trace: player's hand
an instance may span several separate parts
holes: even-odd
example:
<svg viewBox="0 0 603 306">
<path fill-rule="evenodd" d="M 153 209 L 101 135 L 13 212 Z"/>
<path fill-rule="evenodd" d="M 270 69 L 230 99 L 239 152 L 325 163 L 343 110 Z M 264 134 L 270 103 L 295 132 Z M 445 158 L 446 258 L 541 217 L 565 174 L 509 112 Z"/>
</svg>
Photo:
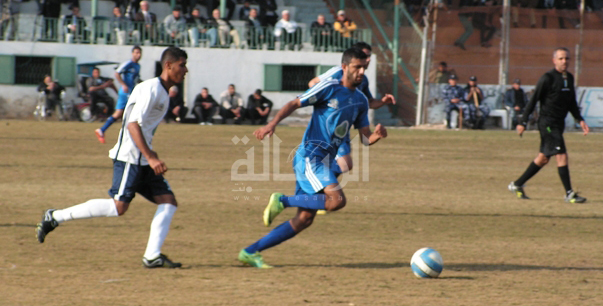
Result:
<svg viewBox="0 0 603 306">
<path fill-rule="evenodd" d="M 253 132 L 255 133 L 254 134 L 258 140 L 263 140 L 265 136 L 270 137 L 274 134 L 275 128 L 275 127 L 270 124 L 267 125 L 262 127 Z"/>
<path fill-rule="evenodd" d="M 151 155 L 147 159 L 149 163 L 149 165 L 153 170 L 156 175 L 160 175 L 165 173 L 168 169 L 166 165 L 163 161 L 159 159 L 157 153 L 153 151 L 151 151 Z"/>
<path fill-rule="evenodd" d="M 128 86 L 124 84 L 123 86 L 122 84 L 122 89 L 124 93 L 128 93 L 129 91 L 129 90 Z"/>
<path fill-rule="evenodd" d="M 583 131 L 583 135 L 585 136 L 589 133 L 590 129 L 589 128 L 585 121 L 580 121 L 580 125 Z"/>
<path fill-rule="evenodd" d="M 395 105 L 396 103 L 395 97 L 393 95 L 389 94 L 386 94 L 382 97 L 381 101 L 385 104 L 390 104 Z"/>
<path fill-rule="evenodd" d="M 374 133 L 378 135 L 379 138 L 386 138 L 387 136 L 387 131 L 385 127 L 380 124 L 378 124 L 375 128 L 375 129 Z"/>
<path fill-rule="evenodd" d="M 522 135 L 525 130 L 525 126 L 524 126 L 520 124 L 516 126 L 516 129 L 519 136 L 521 137 Z"/>
</svg>

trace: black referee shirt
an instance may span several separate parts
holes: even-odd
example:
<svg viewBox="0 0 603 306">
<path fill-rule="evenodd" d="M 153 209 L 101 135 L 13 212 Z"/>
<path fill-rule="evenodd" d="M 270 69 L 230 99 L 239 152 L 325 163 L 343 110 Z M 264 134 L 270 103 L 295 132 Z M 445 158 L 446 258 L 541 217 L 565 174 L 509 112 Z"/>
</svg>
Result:
<svg viewBox="0 0 603 306">
<path fill-rule="evenodd" d="M 584 120 L 581 115 L 577 104 L 574 86 L 574 79 L 572 74 L 568 72 L 562 74 L 555 69 L 553 69 L 542 76 L 538 82 L 534 94 L 531 98 L 529 103 L 524 111 L 521 122 L 524 126 L 527 125 L 529 115 L 533 112 L 537 102 L 540 101 L 540 118 L 543 120 L 549 120 L 555 123 L 563 124 L 569 110 L 576 120 L 580 121 Z"/>
</svg>

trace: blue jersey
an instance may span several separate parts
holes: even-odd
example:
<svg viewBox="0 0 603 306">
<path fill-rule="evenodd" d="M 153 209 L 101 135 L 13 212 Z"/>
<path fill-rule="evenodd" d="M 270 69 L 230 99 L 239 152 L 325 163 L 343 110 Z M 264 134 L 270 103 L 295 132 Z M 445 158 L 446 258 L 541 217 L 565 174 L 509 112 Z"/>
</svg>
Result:
<svg viewBox="0 0 603 306">
<path fill-rule="evenodd" d="M 140 70 L 140 64 L 136 63 L 131 60 L 123 63 L 116 69 L 116 72 L 120 74 L 124 83 L 128 86 L 130 93 L 138 81 Z"/>
<path fill-rule="evenodd" d="M 340 80 L 343 76 L 343 71 L 341 67 L 339 66 L 335 66 L 319 76 L 320 81 L 323 81 L 331 79 L 335 79 Z M 374 98 L 373 97 L 369 88 L 369 83 L 368 78 L 364 74 L 362 78 L 362 83 L 357 87 L 369 100 Z"/>
<path fill-rule="evenodd" d="M 334 159 L 341 144 L 349 138 L 349 131 L 352 124 L 358 129 L 365 127 L 369 125 L 368 113 L 369 107 L 367 97 L 358 89 L 351 90 L 341 85 L 339 80 L 331 79 L 317 84 L 311 88 L 299 97 L 302 107 L 313 106 L 314 110 L 309 124 L 303 137 L 302 142 L 297 151 L 299 156 L 321 159 L 328 158 L 329 161 Z"/>
</svg>

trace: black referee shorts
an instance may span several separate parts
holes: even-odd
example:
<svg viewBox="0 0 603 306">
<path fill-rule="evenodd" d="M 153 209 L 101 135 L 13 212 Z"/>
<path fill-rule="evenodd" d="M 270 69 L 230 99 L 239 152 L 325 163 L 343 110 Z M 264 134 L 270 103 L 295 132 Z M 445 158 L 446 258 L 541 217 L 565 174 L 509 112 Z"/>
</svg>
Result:
<svg viewBox="0 0 603 306">
<path fill-rule="evenodd" d="M 544 120 L 540 119 L 538 123 L 539 130 L 541 138 L 540 153 L 542 153 L 547 157 L 559 154 L 563 154 L 567 152 L 563 136 L 564 126 L 564 122 L 553 122 L 550 120 Z"/>
</svg>

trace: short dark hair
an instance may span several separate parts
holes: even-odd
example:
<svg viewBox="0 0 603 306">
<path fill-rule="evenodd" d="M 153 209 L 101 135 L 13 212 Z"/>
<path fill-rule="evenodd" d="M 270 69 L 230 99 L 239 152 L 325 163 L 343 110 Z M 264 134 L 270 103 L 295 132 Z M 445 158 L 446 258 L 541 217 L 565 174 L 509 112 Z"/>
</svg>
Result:
<svg viewBox="0 0 603 306">
<path fill-rule="evenodd" d="M 167 62 L 173 62 L 177 61 L 181 58 L 185 58 L 186 59 L 188 58 L 187 53 L 183 50 L 177 47 L 167 47 L 163 52 L 161 57 L 161 61 L 162 67 Z"/>
<path fill-rule="evenodd" d="M 172 10 L 173 11 L 182 11 L 182 6 L 180 5 L 175 5 Z"/>
<path fill-rule="evenodd" d="M 131 52 L 135 52 L 133 51 L 137 49 L 141 52 L 142 52 L 142 50 L 140 46 L 141 45 L 136 45 L 132 48 Z"/>
<path fill-rule="evenodd" d="M 208 91 L 208 88 L 207 87 L 203 87 L 202 90 L 204 90 Z"/>
<path fill-rule="evenodd" d="M 342 64 L 349 64 L 352 60 L 354 58 L 362 60 L 367 59 L 368 57 L 366 53 L 360 49 L 352 47 L 344 51 L 342 58 Z"/>
<path fill-rule="evenodd" d="M 231 86 L 234 88 L 235 88 L 237 87 L 233 84 L 229 84 L 228 87 L 232 87 Z"/>
<path fill-rule="evenodd" d="M 99 70 L 100 73 L 100 69 L 98 67 L 94 66 L 93 68 L 92 66 L 92 71 L 97 70 Z"/>
<path fill-rule="evenodd" d="M 260 89 L 256 89 L 255 92 L 255 94 L 260 95 L 262 94 L 262 90 Z"/>
<path fill-rule="evenodd" d="M 361 41 L 359 42 L 357 42 L 353 45 L 352 46 L 353 48 L 357 48 L 361 50 L 368 49 L 370 51 L 372 51 L 372 47 L 368 43 Z"/>
<path fill-rule="evenodd" d="M 557 52 L 560 51 L 564 51 L 568 53 L 569 56 L 570 54 L 570 52 L 568 48 L 564 47 L 559 47 L 555 49 L 553 53 L 553 58 L 555 58 Z"/>
<path fill-rule="evenodd" d="M 447 67 L 447 63 L 444 61 L 443 61 L 438 64 L 441 66 Z"/>
</svg>

